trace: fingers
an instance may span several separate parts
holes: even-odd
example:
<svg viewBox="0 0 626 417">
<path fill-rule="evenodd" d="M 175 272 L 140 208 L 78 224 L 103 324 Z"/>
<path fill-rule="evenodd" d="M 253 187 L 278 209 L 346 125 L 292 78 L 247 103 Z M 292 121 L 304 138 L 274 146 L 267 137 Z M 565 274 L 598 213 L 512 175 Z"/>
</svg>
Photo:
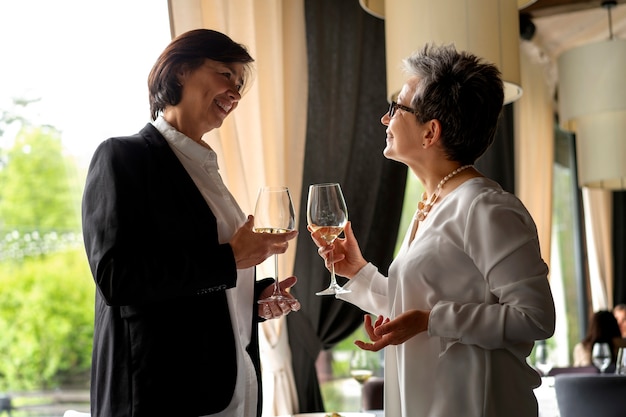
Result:
<svg viewBox="0 0 626 417">
<path fill-rule="evenodd" d="M 281 309 L 282 309 L 284 314 L 287 314 L 291 311 L 300 311 L 301 306 L 298 300 L 293 297 L 287 290 L 289 288 L 293 286 L 297 282 L 297 278 L 294 276 L 290 276 L 281 281 L 279 285 L 282 294 L 287 298 L 284 302 L 288 304 L 288 306 L 280 305 Z"/>
<path fill-rule="evenodd" d="M 286 290 L 291 287 L 297 282 L 297 278 L 294 276 L 290 276 L 279 282 L 279 286 L 281 290 L 281 292 Z"/>
<path fill-rule="evenodd" d="M 268 320 L 271 319 L 275 319 L 286 315 L 293 311 L 298 311 L 301 307 L 299 302 L 295 298 L 291 297 L 287 299 L 279 301 L 262 301 L 259 305 L 259 316 L 264 318 Z"/>
<path fill-rule="evenodd" d="M 299 301 L 293 297 L 288 290 L 290 288 L 297 282 L 297 278 L 294 276 L 290 276 L 279 282 L 279 286 L 282 297 L 277 300 L 270 298 L 273 291 L 273 286 L 267 287 L 262 293 L 259 302 L 259 306 L 258 315 L 266 319 L 274 319 L 288 314 L 293 311 L 299 311 L 301 307 Z"/>
<path fill-rule="evenodd" d="M 375 343 L 369 343 L 358 340 L 354 342 L 356 346 L 357 346 L 361 349 L 375 352 L 379 351 L 388 345 L 388 343 L 384 343 L 383 341 L 373 342 Z"/>
<path fill-rule="evenodd" d="M 345 228 L 344 226 L 344 235 L 346 238 L 347 239 L 355 240 L 354 232 L 353 231 L 351 225 L 351 221 L 349 221 L 346 224 Z"/>
</svg>

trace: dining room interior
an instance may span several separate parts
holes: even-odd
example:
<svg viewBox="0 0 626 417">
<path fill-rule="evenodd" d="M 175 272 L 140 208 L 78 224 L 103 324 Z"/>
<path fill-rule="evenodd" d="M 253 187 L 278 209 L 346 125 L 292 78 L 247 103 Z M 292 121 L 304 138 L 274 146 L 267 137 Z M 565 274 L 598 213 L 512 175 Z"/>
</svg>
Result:
<svg viewBox="0 0 626 417">
<path fill-rule="evenodd" d="M 385 272 L 397 252 L 423 188 L 406 168 L 382 157 L 386 130 L 379 121 L 403 83 L 399 60 L 427 42 L 452 43 L 498 65 L 506 83 L 505 102 L 494 144 L 475 166 L 521 199 L 536 221 L 542 255 L 550 269 L 549 277 L 557 311 L 557 330 L 543 345 L 548 348 L 552 367 L 571 367 L 573 346 L 586 335 L 590 314 L 626 302 L 626 0 L 167 0 L 170 37 L 198 27 L 217 29 L 248 46 L 256 62 L 255 81 L 235 113 L 206 138 L 219 156 L 222 177 L 246 213 L 252 212 L 258 188 L 269 183 L 288 185 L 293 200 L 299 237 L 280 260 L 281 278 L 296 274 L 299 283 L 292 290 L 303 306 L 300 312 L 260 325 L 264 391 L 264 417 L 328 410 L 361 411 L 362 385 L 349 375 L 353 338 L 362 336 L 362 310 L 336 299 L 314 295 L 328 281 L 328 273 L 306 231 L 306 189 L 310 183 L 340 182 L 364 255 Z M 553 384 L 549 390 L 548 407 L 540 417 L 559 417 Z M 260 266 L 259 276 L 269 276 L 273 263 Z M 381 378 L 383 371 L 379 364 L 372 378 Z M 535 350 L 528 361 L 535 365 Z"/>
<path fill-rule="evenodd" d="M 476 166 L 520 197 L 536 220 L 544 257 L 550 266 L 550 279 L 557 309 L 557 332 L 547 343 L 554 366 L 569 366 L 573 345 L 585 336 L 589 314 L 626 301 L 624 256 L 626 157 L 625 122 L 626 101 L 625 67 L 626 7 L 623 2 L 538 0 L 534 1 L 476 1 L 356 0 L 337 2 L 304 2 L 302 11 L 284 3 L 278 20 L 271 20 L 267 10 L 253 9 L 250 13 L 264 16 L 264 26 L 244 25 L 252 30 L 239 29 L 235 18 L 222 20 L 225 28 L 255 46 L 260 67 L 263 61 L 261 43 L 272 46 L 270 61 L 282 63 L 282 83 L 272 87 L 284 88 L 271 104 L 284 110 L 282 130 L 261 148 L 273 160 L 285 161 L 283 176 L 293 194 L 297 213 L 307 202 L 300 192 L 307 183 L 331 180 L 341 181 L 358 235 L 364 237 L 364 251 L 383 271 L 395 254 L 384 248 L 397 248 L 417 200 L 419 186 L 411 175 L 393 164 L 372 160 L 370 156 L 379 154 L 383 128 L 374 126 L 403 83 L 398 61 L 424 42 L 453 43 L 498 64 L 508 88 L 496 143 Z M 338 301 L 314 296 L 319 281 L 326 273 L 309 241 L 300 234 L 295 250 L 285 257 L 286 268 L 302 278 L 294 291 L 303 304 L 304 314 L 291 315 L 268 331 L 271 346 L 285 345 L 291 352 L 283 370 L 292 374 L 300 411 L 319 409 L 341 390 L 320 394 L 342 376 L 342 342 L 359 330 L 362 312 Z M 170 6 L 173 35 L 201 23 L 213 27 L 220 20 L 210 15 L 208 5 L 195 15 L 189 12 L 189 2 L 172 0 Z M 271 168 L 281 166 L 266 162 L 265 180 L 272 179 Z M 295 137 L 305 138 L 302 147 L 294 146 Z M 304 26 L 298 30 L 296 23 L 304 14 Z M 222 131 L 221 143 L 230 143 Z M 262 70 L 256 82 L 263 85 Z M 285 360 L 285 354 L 271 359 Z M 300 229 L 307 227 L 301 219 Z"/>
</svg>

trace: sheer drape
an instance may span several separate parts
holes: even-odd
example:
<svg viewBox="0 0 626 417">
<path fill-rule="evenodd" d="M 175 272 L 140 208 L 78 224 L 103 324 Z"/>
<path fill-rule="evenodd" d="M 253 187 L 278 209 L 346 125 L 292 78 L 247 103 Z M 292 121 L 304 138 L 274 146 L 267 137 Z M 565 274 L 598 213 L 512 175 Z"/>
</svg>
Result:
<svg viewBox="0 0 626 417">
<path fill-rule="evenodd" d="M 612 192 L 607 190 L 583 188 L 583 204 L 585 216 L 585 225 L 589 282 L 591 291 L 591 302 L 593 311 L 604 310 L 612 308 L 612 301 L 609 297 L 613 292 L 612 236 Z"/>
<path fill-rule="evenodd" d="M 515 112 L 515 175 L 516 181 L 515 192 L 529 210 L 537 226 L 542 255 L 545 261 L 550 265 L 551 250 L 553 174 L 554 166 L 554 121 L 553 96 L 555 87 L 551 77 L 549 64 L 546 57 L 532 43 L 521 41 L 520 49 L 521 83 L 523 87 L 523 96 L 514 104 Z"/>
<path fill-rule="evenodd" d="M 364 12 L 355 0 L 305 0 L 310 88 L 309 92 L 307 138 L 303 177 L 302 208 L 306 203 L 306 187 L 311 183 L 338 182 L 342 185 L 354 231 L 365 256 L 385 272 L 393 256 L 406 179 L 406 167 L 387 160 L 381 155 L 385 145 L 385 128 L 379 121 L 387 109 L 385 77 L 384 22 Z M 299 237 L 295 268 L 299 281 L 294 291 L 304 307 L 298 314 L 290 314 L 287 319 L 300 407 L 301 412 L 322 411 L 323 407 L 315 365 L 320 350 L 331 348 L 362 324 L 362 312 L 353 306 L 330 297 L 319 297 L 314 294 L 328 285 L 329 275 L 309 236 L 302 232 Z M 306 218 L 302 214 L 299 229 L 306 230 Z"/>
<path fill-rule="evenodd" d="M 211 28 L 225 33 L 238 42 L 245 44 L 255 59 L 256 76 L 254 82 L 234 113 L 226 119 L 221 128 L 210 133 L 206 139 L 217 152 L 222 177 L 246 213 L 252 213 L 258 189 L 264 185 L 287 185 L 291 192 L 297 215 L 300 209 L 302 165 L 306 124 L 307 71 L 304 26 L 304 8 L 302 0 L 169 0 L 172 36 L 197 28 Z M 283 320 L 262 324 L 259 332 L 261 339 L 264 391 L 264 415 L 290 414 L 298 411 L 286 327 Z M 287 253 L 279 257 L 282 278 L 291 274 L 296 248 L 295 241 Z M 266 264 L 258 268 L 257 275 L 262 277 L 272 275 Z"/>
</svg>

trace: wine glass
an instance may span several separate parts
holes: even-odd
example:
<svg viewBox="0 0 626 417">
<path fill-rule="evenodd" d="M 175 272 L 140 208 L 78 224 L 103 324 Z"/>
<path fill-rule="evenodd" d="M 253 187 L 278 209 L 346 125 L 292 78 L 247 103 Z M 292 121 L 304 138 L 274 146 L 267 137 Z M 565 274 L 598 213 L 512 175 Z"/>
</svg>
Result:
<svg viewBox="0 0 626 417">
<path fill-rule="evenodd" d="M 266 186 L 261 188 L 258 195 L 255 208 L 254 221 L 254 227 L 253 231 L 259 233 L 269 233 L 276 234 L 289 232 L 295 229 L 295 213 L 288 188 L 283 186 L 275 187 Z M 274 253 L 274 288 L 273 293 L 270 297 L 257 301 L 261 303 L 276 301 L 285 301 L 289 299 L 281 294 L 279 283 L 278 264 L 278 255 Z"/>
<path fill-rule="evenodd" d="M 375 352 L 359 349 L 352 352 L 350 363 L 350 376 L 360 384 L 364 384 L 374 373 L 376 369 L 378 360 Z"/>
<path fill-rule="evenodd" d="M 320 231 L 321 237 L 325 240 L 327 244 L 331 244 L 342 232 L 348 220 L 348 214 L 347 209 L 340 185 L 337 183 L 326 183 L 322 184 L 314 184 L 309 186 L 307 209 L 307 217 L 308 225 L 312 231 Z M 316 293 L 316 295 L 331 295 L 350 292 L 337 284 L 334 267 L 332 250 L 329 254 L 329 262 L 331 266 L 331 281 L 329 287 L 322 291 Z"/>
<path fill-rule="evenodd" d="M 623 347 L 619 347 L 618 350 L 616 362 L 615 374 L 622 375 L 626 374 L 626 365 L 625 367 L 626 358 L 624 352 L 625 348 Z"/>
<path fill-rule="evenodd" d="M 535 353 L 535 367 L 541 372 L 544 377 L 548 375 L 553 366 L 550 356 L 548 347 L 544 340 L 541 342 L 537 343 Z"/>
<path fill-rule="evenodd" d="M 603 374 L 609 366 L 611 362 L 612 358 L 611 348 L 608 343 L 595 343 L 592 348 L 592 362 L 600 371 Z"/>
</svg>

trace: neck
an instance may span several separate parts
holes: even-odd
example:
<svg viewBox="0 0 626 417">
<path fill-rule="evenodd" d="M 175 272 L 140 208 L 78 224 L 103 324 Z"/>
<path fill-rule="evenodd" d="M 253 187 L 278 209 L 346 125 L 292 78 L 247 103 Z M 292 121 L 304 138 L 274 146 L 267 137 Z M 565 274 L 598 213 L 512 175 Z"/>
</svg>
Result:
<svg viewBox="0 0 626 417">
<path fill-rule="evenodd" d="M 422 195 L 422 200 L 418 204 L 416 215 L 415 215 L 417 220 L 422 221 L 424 220 L 432 208 L 434 204 L 438 201 L 438 198 L 445 184 L 451 179 L 463 171 L 473 166 L 471 165 L 465 165 L 457 168 L 442 178 L 437 185 L 434 191 L 429 198 L 426 192 Z"/>
</svg>

